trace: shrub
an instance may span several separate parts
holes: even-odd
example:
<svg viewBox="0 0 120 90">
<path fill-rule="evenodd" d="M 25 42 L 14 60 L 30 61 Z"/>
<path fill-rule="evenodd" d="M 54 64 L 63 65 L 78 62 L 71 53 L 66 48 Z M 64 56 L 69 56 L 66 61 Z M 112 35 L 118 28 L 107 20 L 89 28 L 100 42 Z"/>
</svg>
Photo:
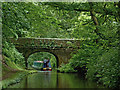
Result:
<svg viewBox="0 0 120 90">
<path fill-rule="evenodd" d="M 11 64 L 8 62 L 12 62 L 15 63 L 18 67 L 25 68 L 25 64 L 24 61 L 25 63 L 24 58 L 21 53 L 18 52 L 14 45 L 5 41 L 3 44 L 3 46 L 2 51 L 4 52 L 2 52 L 5 57 L 6 57 L 5 60 L 6 63 Z M 10 65 L 13 66 L 15 65 Z"/>
<path fill-rule="evenodd" d="M 119 67 L 120 60 L 118 60 L 118 48 L 110 48 L 109 50 L 105 51 L 102 55 L 98 57 L 96 61 L 91 61 L 91 63 L 89 63 L 88 68 L 87 77 L 90 78 L 91 78 L 92 75 L 95 79 L 96 77 L 96 79 L 98 83 L 102 83 L 106 86 L 109 87 L 113 87 L 111 88 L 116 87 L 118 87 L 120 83 L 119 79 L 120 77 L 120 65 Z"/>
</svg>

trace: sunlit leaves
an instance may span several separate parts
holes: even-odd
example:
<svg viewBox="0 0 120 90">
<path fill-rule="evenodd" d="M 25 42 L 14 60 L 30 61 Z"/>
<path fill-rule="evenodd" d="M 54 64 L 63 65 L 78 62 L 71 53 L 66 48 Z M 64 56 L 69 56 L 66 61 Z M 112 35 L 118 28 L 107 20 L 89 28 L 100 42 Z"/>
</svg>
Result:
<svg viewBox="0 0 120 90">
<path fill-rule="evenodd" d="M 22 7 L 23 5 L 22 3 L 4 3 L 2 4 L 3 6 L 2 10 L 3 14 L 2 20 L 3 28 L 3 34 L 4 32 L 3 36 L 4 38 L 7 37 L 5 38 L 10 37 L 14 37 L 15 35 L 16 39 L 18 37 L 24 36 L 25 33 L 23 31 L 24 28 L 24 31 L 30 28 L 29 23 L 26 17 L 25 18 L 25 13 Z M 21 4 L 22 6 L 20 6 Z"/>
</svg>

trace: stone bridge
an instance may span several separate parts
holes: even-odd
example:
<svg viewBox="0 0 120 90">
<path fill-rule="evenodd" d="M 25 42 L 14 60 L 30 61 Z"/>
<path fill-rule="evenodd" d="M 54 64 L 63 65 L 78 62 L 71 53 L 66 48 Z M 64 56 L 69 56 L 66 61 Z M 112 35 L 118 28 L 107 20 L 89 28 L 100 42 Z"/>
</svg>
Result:
<svg viewBox="0 0 120 90">
<path fill-rule="evenodd" d="M 61 63 L 65 63 L 64 64 L 68 63 L 68 61 L 71 57 L 71 55 L 69 54 L 76 52 L 76 50 L 80 48 L 80 46 L 81 40 L 70 39 L 66 39 L 52 38 L 19 38 L 16 40 L 11 38 L 10 41 L 15 44 L 15 46 L 18 50 L 19 52 L 23 53 L 24 59 L 25 57 L 25 61 L 26 69 L 28 65 L 27 60 L 30 55 L 37 52 L 48 52 L 52 54 L 56 57 L 57 63 L 57 67 L 61 65 Z"/>
</svg>

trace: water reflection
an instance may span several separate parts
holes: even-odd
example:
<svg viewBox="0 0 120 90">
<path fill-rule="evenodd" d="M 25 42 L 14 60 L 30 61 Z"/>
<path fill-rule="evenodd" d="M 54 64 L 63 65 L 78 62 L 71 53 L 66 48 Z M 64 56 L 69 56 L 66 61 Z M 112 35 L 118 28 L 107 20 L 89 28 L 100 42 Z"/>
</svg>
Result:
<svg viewBox="0 0 120 90">
<path fill-rule="evenodd" d="M 39 72 L 37 73 L 36 73 L 29 75 L 23 79 L 20 83 L 10 86 L 10 88 L 98 88 L 101 86 L 99 86 L 95 83 L 85 80 L 77 74 L 73 73 L 75 74 L 62 73 L 52 72 Z"/>
<path fill-rule="evenodd" d="M 36 73 L 28 76 L 27 79 L 27 86 L 30 88 L 52 88 L 56 87 L 55 83 L 56 85 L 56 75 L 51 75 L 51 72 L 38 72 L 40 73 Z"/>
</svg>

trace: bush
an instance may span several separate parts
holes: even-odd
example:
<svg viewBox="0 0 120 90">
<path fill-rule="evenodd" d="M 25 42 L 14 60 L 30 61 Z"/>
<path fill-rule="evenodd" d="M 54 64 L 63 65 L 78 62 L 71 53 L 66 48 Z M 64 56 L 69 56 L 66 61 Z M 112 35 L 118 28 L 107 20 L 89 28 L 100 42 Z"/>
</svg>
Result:
<svg viewBox="0 0 120 90">
<path fill-rule="evenodd" d="M 76 72 L 78 71 L 74 70 L 73 66 L 72 68 L 71 65 L 69 63 L 68 64 L 64 65 L 66 64 L 62 64 L 60 68 L 58 68 L 58 71 L 68 73 Z"/>
<path fill-rule="evenodd" d="M 110 48 L 109 50 L 105 51 L 102 55 L 97 58 L 97 62 L 93 60 L 92 59 L 91 64 L 90 62 L 88 66 L 87 64 L 88 68 L 87 77 L 90 78 L 91 78 L 92 75 L 92 79 L 95 78 L 99 84 L 100 83 L 101 83 L 108 87 L 113 87 L 111 88 L 115 87 L 119 87 L 120 81 L 119 82 L 120 76 L 120 67 L 119 65 L 120 61 L 118 59 L 118 48 Z"/>
<path fill-rule="evenodd" d="M 5 58 L 6 65 L 7 63 L 9 66 L 10 62 L 11 62 L 18 66 L 18 69 L 20 67 L 21 68 L 25 68 L 25 62 L 24 58 L 21 53 L 18 52 L 14 45 L 5 41 L 3 44 L 2 52 Z M 15 65 L 10 65 L 10 67 L 13 66 Z"/>
</svg>

